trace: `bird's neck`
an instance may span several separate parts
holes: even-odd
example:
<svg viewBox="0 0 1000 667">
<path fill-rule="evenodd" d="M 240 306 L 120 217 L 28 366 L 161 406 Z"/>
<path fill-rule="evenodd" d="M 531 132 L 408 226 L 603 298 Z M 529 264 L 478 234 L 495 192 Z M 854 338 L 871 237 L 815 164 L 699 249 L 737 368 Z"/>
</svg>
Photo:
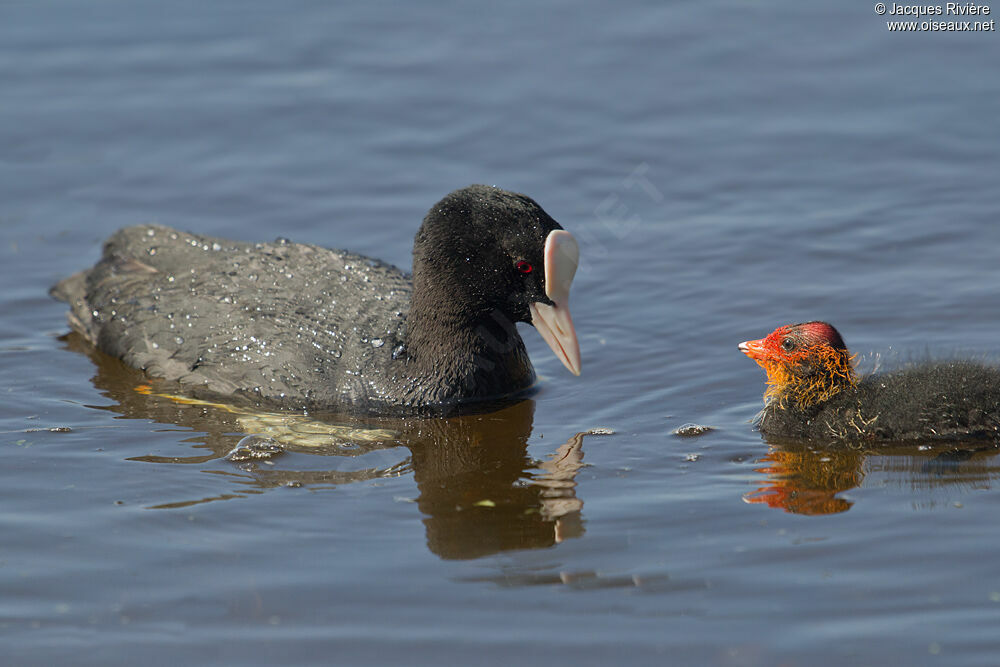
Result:
<svg viewBox="0 0 1000 667">
<path fill-rule="evenodd" d="M 805 361 L 795 365 L 777 364 L 766 367 L 768 378 L 767 382 L 768 386 L 764 396 L 766 403 L 782 408 L 790 405 L 800 410 L 823 403 L 844 390 L 856 386 L 858 381 L 852 362 L 852 357 L 844 350 L 831 349 L 818 352 Z"/>
<path fill-rule="evenodd" d="M 526 389 L 534 383 L 535 375 L 522 340 L 513 321 L 498 309 L 486 311 L 449 307 L 447 300 L 429 298 L 415 289 L 407 321 L 406 346 L 410 372 L 429 387 L 448 388 L 456 396 L 471 398 L 497 397 Z M 430 402 L 447 401 L 451 396 L 440 396 Z"/>
</svg>

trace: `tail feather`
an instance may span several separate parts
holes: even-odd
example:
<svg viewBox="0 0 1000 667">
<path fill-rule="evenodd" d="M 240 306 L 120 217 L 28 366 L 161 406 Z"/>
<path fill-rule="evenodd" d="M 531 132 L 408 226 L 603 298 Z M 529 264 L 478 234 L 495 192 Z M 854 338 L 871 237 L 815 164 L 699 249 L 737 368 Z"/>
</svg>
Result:
<svg viewBox="0 0 1000 667">
<path fill-rule="evenodd" d="M 62 280 L 49 290 L 49 294 L 54 298 L 68 303 L 70 308 L 67 314 L 67 319 L 71 329 L 81 334 L 92 344 L 96 344 L 98 333 L 86 298 L 87 290 L 87 281 L 89 270 L 85 270 L 72 275 Z"/>
</svg>

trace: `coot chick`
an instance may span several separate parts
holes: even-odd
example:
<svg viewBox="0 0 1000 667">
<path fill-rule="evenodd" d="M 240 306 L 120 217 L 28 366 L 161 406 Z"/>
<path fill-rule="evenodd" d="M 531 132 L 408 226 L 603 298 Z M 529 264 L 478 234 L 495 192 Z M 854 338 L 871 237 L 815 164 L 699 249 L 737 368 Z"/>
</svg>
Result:
<svg viewBox="0 0 1000 667">
<path fill-rule="evenodd" d="M 414 240 L 412 277 L 390 265 L 358 254 L 280 240 L 273 243 L 244 243 L 195 235 L 152 224 L 118 230 L 105 244 L 102 258 L 94 267 L 63 280 L 52 289 L 53 296 L 70 303 L 69 324 L 100 349 L 155 377 L 179 382 L 192 395 L 249 399 L 253 404 L 373 414 L 456 407 L 519 395 L 535 384 L 535 374 L 515 322 L 532 323 L 569 371 L 579 376 L 581 363 L 577 338 L 568 307 L 569 290 L 580 257 L 576 240 L 529 197 L 493 187 L 474 185 L 448 194 L 429 211 Z"/>
<path fill-rule="evenodd" d="M 827 322 L 814 321 L 780 327 L 765 338 L 741 343 L 738 348 L 766 370 L 768 387 L 764 395 L 766 405 L 758 416 L 758 428 L 767 435 L 804 439 L 886 441 L 928 440 L 997 440 L 1000 436 L 1000 369 L 969 361 L 925 362 L 891 372 L 859 378 L 848 350 L 839 332 Z"/>
</svg>

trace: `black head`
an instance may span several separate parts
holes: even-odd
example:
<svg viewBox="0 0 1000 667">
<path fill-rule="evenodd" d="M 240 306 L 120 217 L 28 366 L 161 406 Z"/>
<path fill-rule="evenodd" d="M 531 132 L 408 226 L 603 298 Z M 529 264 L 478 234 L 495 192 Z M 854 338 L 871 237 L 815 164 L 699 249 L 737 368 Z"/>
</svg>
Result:
<svg viewBox="0 0 1000 667">
<path fill-rule="evenodd" d="M 484 185 L 473 185 L 450 193 L 429 211 L 415 239 L 413 271 L 415 290 L 434 293 L 437 298 L 449 300 L 463 312 L 474 317 L 497 309 L 513 321 L 530 321 L 529 302 L 551 303 L 545 293 L 543 256 L 546 238 L 550 232 L 562 228 L 536 202 L 527 196 Z"/>
<path fill-rule="evenodd" d="M 411 312 L 432 313 L 436 319 L 474 328 L 486 319 L 531 322 L 572 372 L 579 374 L 579 352 L 568 309 L 569 286 L 578 262 L 578 250 L 572 237 L 530 197 L 484 185 L 473 185 L 448 194 L 428 212 L 415 239 L 413 269 L 414 294 Z"/>
</svg>

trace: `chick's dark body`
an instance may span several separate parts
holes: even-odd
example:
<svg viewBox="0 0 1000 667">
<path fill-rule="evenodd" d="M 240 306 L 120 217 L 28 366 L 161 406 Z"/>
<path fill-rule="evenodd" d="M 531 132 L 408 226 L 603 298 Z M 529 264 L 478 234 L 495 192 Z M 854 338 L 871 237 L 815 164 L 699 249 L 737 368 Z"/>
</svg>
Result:
<svg viewBox="0 0 1000 667">
<path fill-rule="evenodd" d="M 782 437 L 822 440 L 895 441 L 915 440 L 942 441 L 978 440 L 1000 440 L 1000 369 L 969 361 L 929 362 L 891 372 L 865 377 L 854 386 L 845 388 L 831 398 L 816 405 L 798 406 L 793 402 L 775 399 L 768 402 L 759 417 L 759 428 L 765 434 Z"/>
</svg>

